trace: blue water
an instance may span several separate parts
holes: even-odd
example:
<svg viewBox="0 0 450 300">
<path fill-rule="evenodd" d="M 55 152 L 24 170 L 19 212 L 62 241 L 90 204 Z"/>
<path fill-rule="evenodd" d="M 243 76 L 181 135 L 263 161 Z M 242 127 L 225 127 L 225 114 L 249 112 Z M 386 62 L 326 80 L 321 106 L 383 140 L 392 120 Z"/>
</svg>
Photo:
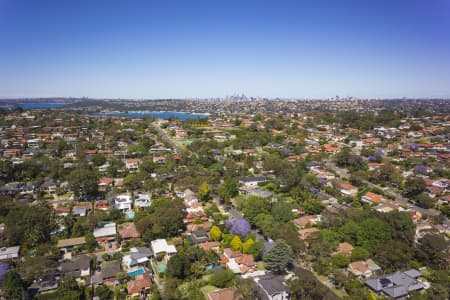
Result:
<svg viewBox="0 0 450 300">
<path fill-rule="evenodd" d="M 96 115 L 101 116 L 107 116 L 126 117 L 137 118 L 150 117 L 164 119 L 175 118 L 180 120 L 195 119 L 204 118 L 209 116 L 206 114 L 195 114 L 179 112 L 128 112 L 126 113 L 101 113 Z"/>
<path fill-rule="evenodd" d="M 128 213 L 127 215 L 128 219 L 134 219 L 134 213 Z"/>
<path fill-rule="evenodd" d="M 132 277 L 138 275 L 143 274 L 145 273 L 144 269 L 140 269 L 136 270 L 132 272 L 127 273 L 128 277 Z"/>
</svg>

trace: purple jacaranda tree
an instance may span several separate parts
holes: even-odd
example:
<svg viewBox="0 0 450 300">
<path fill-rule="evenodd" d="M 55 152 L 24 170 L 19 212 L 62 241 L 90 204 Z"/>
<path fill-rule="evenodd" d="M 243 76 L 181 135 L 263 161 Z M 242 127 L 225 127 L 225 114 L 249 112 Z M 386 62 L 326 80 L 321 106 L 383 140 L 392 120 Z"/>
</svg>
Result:
<svg viewBox="0 0 450 300">
<path fill-rule="evenodd" d="M 427 167 L 423 165 L 418 165 L 420 166 L 416 166 L 414 170 L 415 170 L 416 173 L 422 174 L 426 174 L 428 170 L 428 168 Z"/>
<path fill-rule="evenodd" d="M 383 151 L 379 150 L 375 152 L 374 155 L 376 157 L 383 157 L 384 154 Z"/>
<path fill-rule="evenodd" d="M 269 249 L 273 246 L 273 242 L 267 241 L 269 242 L 266 242 L 261 250 L 262 254 L 263 253 Z"/>
<path fill-rule="evenodd" d="M 409 148 L 411 149 L 409 150 L 416 151 L 419 149 L 419 144 L 417 143 L 413 143 L 411 144 L 410 144 Z"/>
<path fill-rule="evenodd" d="M 250 226 L 249 222 L 244 219 L 240 219 L 240 220 L 235 221 L 232 226 L 230 232 L 241 237 L 245 237 L 246 236 L 250 233 L 251 229 L 251 224 Z"/>
</svg>

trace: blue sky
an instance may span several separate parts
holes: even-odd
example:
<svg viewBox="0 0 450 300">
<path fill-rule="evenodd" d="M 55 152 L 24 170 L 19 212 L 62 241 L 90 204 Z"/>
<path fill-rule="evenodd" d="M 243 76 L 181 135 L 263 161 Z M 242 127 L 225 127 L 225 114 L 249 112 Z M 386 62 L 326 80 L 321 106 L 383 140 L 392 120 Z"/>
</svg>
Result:
<svg viewBox="0 0 450 300">
<path fill-rule="evenodd" d="M 244 93 L 252 96 L 314 98 L 339 96 L 375 97 L 450 97 L 450 0 L 381 0 L 239 1 L 170 1 L 92 1 L 45 1 L 0 0 L 0 97 L 80 96 L 121 98 L 158 98 L 221 97 L 237 93 Z"/>
</svg>

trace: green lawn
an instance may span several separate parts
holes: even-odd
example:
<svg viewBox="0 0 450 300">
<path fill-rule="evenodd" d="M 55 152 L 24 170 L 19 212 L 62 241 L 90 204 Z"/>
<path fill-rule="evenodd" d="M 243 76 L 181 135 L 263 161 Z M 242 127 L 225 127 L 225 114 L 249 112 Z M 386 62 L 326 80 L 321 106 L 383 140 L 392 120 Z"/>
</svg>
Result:
<svg viewBox="0 0 450 300">
<path fill-rule="evenodd" d="M 201 290 L 204 295 L 205 299 L 208 299 L 208 293 L 219 289 L 214 286 L 208 285 L 203 287 L 202 286 Z"/>
</svg>

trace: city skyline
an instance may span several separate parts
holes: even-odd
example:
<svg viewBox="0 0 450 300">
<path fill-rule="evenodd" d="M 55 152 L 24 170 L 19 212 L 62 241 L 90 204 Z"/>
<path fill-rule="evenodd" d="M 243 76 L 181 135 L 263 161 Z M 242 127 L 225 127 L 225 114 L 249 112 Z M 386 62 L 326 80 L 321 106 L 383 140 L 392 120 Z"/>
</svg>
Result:
<svg viewBox="0 0 450 300">
<path fill-rule="evenodd" d="M 146 99 L 167 98 L 212 98 L 235 94 L 243 94 L 271 98 L 329 98 L 335 95 L 365 98 L 393 98 L 408 97 L 450 98 L 450 1 L 373 1 L 362 3 L 358 1 L 286 1 L 274 3 L 259 1 L 212 3 L 206 1 L 158 3 L 151 1 L 138 1 L 131 3 L 112 3 L 108 1 L 65 3 L 54 1 L 27 2 L 6 0 L 0 2 L 0 72 L 0 97 L 76 97 Z"/>
</svg>

